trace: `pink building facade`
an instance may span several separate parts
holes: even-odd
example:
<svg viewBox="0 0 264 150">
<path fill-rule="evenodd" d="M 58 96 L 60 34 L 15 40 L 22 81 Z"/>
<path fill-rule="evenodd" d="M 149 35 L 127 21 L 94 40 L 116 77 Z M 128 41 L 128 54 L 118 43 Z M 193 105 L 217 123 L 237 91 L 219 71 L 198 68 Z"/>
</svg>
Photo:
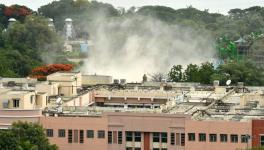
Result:
<svg viewBox="0 0 264 150">
<path fill-rule="evenodd" d="M 51 143 L 57 144 L 61 150 L 67 150 L 78 149 L 82 150 L 86 149 L 101 150 L 224 150 L 234 150 L 250 148 L 251 146 L 251 141 L 246 137 L 251 136 L 251 122 L 214 121 L 197 121 L 191 120 L 189 116 L 176 114 L 170 115 L 164 114 L 125 113 L 106 113 L 100 116 L 70 117 L 63 116 L 57 117 L 41 117 L 40 122 L 46 130 Z"/>
<path fill-rule="evenodd" d="M 250 136 L 252 131 L 251 126 L 251 122 L 246 122 L 224 121 L 200 121 L 188 120 L 187 119 L 185 128 L 186 140 L 186 144 L 185 149 L 188 150 L 244 150 L 251 147 L 251 140 L 249 140 L 248 136 Z"/>
</svg>

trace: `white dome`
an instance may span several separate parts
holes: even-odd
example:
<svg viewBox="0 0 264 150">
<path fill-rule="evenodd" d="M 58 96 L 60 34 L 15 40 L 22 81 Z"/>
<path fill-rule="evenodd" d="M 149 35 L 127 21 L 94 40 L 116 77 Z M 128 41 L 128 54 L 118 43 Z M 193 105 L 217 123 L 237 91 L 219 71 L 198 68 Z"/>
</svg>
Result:
<svg viewBox="0 0 264 150">
<path fill-rule="evenodd" d="M 66 17 L 65 22 L 71 22 L 74 21 L 70 18 L 67 18 Z"/>
<path fill-rule="evenodd" d="M 11 22 L 15 22 L 17 20 L 15 18 L 11 18 L 7 21 Z"/>
</svg>

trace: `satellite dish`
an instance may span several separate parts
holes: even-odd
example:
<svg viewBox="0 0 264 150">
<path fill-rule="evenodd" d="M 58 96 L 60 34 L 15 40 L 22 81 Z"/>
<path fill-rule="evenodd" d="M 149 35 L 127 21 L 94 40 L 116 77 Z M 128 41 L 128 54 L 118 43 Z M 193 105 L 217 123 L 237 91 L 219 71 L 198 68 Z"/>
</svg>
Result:
<svg viewBox="0 0 264 150">
<path fill-rule="evenodd" d="M 227 80 L 226 83 L 227 87 L 228 86 L 231 84 L 231 80 Z"/>
</svg>

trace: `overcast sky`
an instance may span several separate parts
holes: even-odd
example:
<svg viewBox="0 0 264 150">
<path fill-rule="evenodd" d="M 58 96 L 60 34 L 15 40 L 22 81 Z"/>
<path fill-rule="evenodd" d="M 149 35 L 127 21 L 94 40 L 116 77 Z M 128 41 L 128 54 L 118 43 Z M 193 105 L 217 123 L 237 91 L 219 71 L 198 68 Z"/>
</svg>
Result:
<svg viewBox="0 0 264 150">
<path fill-rule="evenodd" d="M 264 6 L 264 0 L 97 0 L 104 2 L 109 3 L 115 6 L 116 7 L 123 7 L 128 8 L 132 6 L 141 7 L 139 6 L 150 5 L 159 5 L 168 6 L 176 9 L 181 8 L 186 8 L 186 7 L 191 5 L 196 8 L 201 9 L 199 10 L 209 9 L 210 12 L 217 12 L 226 14 L 230 9 L 237 8 L 247 8 L 253 6 Z M 7 5 L 16 4 L 25 5 L 29 7 L 34 10 L 37 10 L 37 8 L 48 3 L 54 1 L 52 0 L 0 0 L 0 3 Z"/>
</svg>

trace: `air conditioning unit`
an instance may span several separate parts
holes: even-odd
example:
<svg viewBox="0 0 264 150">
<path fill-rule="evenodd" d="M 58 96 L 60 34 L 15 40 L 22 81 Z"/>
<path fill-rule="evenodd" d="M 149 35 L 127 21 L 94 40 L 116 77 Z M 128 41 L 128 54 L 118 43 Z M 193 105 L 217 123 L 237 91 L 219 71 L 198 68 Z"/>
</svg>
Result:
<svg viewBox="0 0 264 150">
<path fill-rule="evenodd" d="M 114 84 L 119 84 L 119 79 L 114 79 Z"/>
<path fill-rule="evenodd" d="M 124 85 L 125 83 L 126 85 L 126 79 L 120 79 L 120 84 Z"/>
</svg>

